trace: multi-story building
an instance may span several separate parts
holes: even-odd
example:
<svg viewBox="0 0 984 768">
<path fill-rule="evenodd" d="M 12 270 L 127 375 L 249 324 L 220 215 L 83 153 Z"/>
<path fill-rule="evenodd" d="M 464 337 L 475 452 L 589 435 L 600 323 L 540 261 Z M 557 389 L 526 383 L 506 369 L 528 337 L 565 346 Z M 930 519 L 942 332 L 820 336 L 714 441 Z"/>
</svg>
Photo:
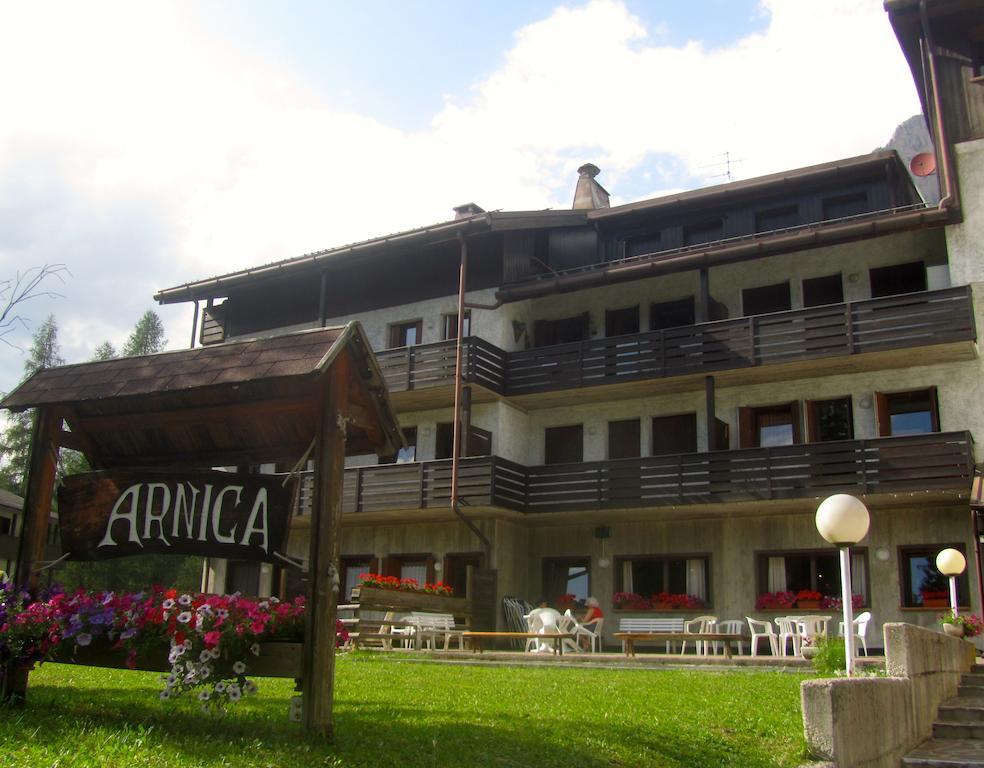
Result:
<svg viewBox="0 0 984 768">
<path fill-rule="evenodd" d="M 775 615 L 756 608 L 766 594 L 811 589 L 829 597 L 840 594 L 837 554 L 817 533 L 813 517 L 819 500 L 838 491 L 860 496 L 871 510 L 871 532 L 853 553 L 854 591 L 880 624 L 886 621 L 936 622 L 926 594 L 940 588 L 932 559 L 944 545 L 964 550 L 971 565 L 960 583 L 961 602 L 979 609 L 977 534 L 968 504 L 977 441 L 984 439 L 977 329 L 984 284 L 984 139 L 979 32 L 972 3 L 932 2 L 924 25 L 915 1 L 891 0 L 888 9 L 917 81 L 936 146 L 942 201 L 931 206 L 921 201 L 899 156 L 889 151 L 611 208 L 593 165 L 581 166 L 572 210 L 488 212 L 473 204 L 458 207 L 450 221 L 167 289 L 156 295 L 161 303 L 202 302 L 200 340 L 206 344 L 359 320 L 374 345 L 409 445 L 399 456 L 358 458 L 346 469 L 342 572 L 348 589 L 362 570 L 450 583 L 462 591 L 468 565 L 495 569 L 498 595 L 595 597 L 615 616 L 625 607 L 615 594 L 684 594 L 722 618 Z M 449 506 L 459 269 L 467 254 L 467 298 L 460 486 L 466 525 Z M 274 592 L 282 582 L 272 568 L 213 562 L 210 586 Z M 292 555 L 307 556 L 304 514 L 293 523 Z"/>
</svg>

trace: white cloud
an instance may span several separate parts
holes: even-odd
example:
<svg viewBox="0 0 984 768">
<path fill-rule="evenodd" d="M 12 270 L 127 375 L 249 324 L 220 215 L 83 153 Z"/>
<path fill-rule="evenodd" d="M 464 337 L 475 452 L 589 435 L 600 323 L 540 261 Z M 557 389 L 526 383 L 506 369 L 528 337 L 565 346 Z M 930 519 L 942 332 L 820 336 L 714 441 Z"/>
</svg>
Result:
<svg viewBox="0 0 984 768">
<path fill-rule="evenodd" d="M 797 0 L 767 0 L 768 28 L 724 48 L 707 50 L 698 43 L 668 47 L 664 27 L 648 28 L 618 2 L 602 1 L 557 9 L 548 18 L 519 30 L 501 66 L 467 93 L 450 97 L 425 131 L 407 132 L 366 116 L 339 111 L 301 74 L 200 27 L 186 6 L 138 3 L 7 3 L 0 12 L 0 71 L 21 75 L 0 79 L 0 221 L 15 216 L 24 231 L 18 239 L 0 234 L 0 270 L 47 261 L 66 261 L 76 276 L 65 299 L 50 308 L 65 320 L 66 357 L 82 360 L 107 335 L 120 342 L 157 288 L 447 218 L 453 205 L 472 200 L 489 208 L 568 207 L 578 165 L 589 159 L 603 168 L 601 180 L 620 203 L 619 183 L 657 190 L 681 185 L 661 156 L 697 173 L 724 149 L 745 161 L 737 168 L 742 178 L 865 152 L 886 141 L 895 125 L 918 109 L 915 92 L 879 0 L 829 0 L 822 7 Z M 164 312 L 173 346 L 187 343 L 190 310 Z"/>
</svg>

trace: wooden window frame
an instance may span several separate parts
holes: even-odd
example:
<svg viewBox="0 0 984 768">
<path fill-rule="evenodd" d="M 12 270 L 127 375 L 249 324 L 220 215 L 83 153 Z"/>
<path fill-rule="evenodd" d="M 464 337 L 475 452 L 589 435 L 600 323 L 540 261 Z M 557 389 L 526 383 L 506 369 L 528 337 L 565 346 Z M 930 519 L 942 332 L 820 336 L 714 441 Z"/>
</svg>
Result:
<svg viewBox="0 0 984 768">
<path fill-rule="evenodd" d="M 850 418 L 850 436 L 843 439 L 853 440 L 855 435 L 853 407 L 853 398 L 849 395 L 834 397 L 828 397 L 821 399 L 804 401 L 804 409 L 806 424 L 806 439 L 807 443 L 830 442 L 837 440 L 820 440 L 818 436 L 819 425 L 817 415 L 816 408 L 819 404 L 837 401 L 842 401 L 846 400 L 848 404 L 848 411 Z"/>
<path fill-rule="evenodd" d="M 788 278 L 787 280 L 764 285 L 752 286 L 746 288 L 742 288 L 740 293 L 741 301 L 741 311 L 742 317 L 758 316 L 765 314 L 772 314 L 783 311 L 790 311 L 792 308 L 792 287 L 791 282 Z M 766 312 L 750 312 L 747 306 L 747 301 L 746 294 L 750 291 L 777 288 L 785 285 L 788 295 L 789 300 L 787 309 L 770 310 Z"/>
<path fill-rule="evenodd" d="M 767 562 L 769 557 L 798 557 L 809 556 L 811 560 L 811 590 L 816 590 L 818 586 L 816 560 L 817 556 L 838 558 L 836 550 L 816 548 L 806 549 L 756 550 L 753 553 L 755 573 L 756 596 L 768 592 L 767 571 Z M 871 606 L 871 572 L 869 552 L 868 547 L 851 547 L 851 555 L 863 555 L 865 559 L 865 593 L 869 600 L 861 605 L 866 608 Z M 834 597 L 840 597 L 842 593 L 839 589 Z M 840 579 L 840 571 L 838 567 L 837 574 Z"/>
<path fill-rule="evenodd" d="M 696 298 L 692 294 L 679 299 L 657 302 L 651 302 L 649 308 L 649 330 L 652 331 L 683 327 L 689 327 L 697 324 L 697 317 Z M 661 307 L 674 308 L 680 307 L 681 308 L 688 307 L 690 314 L 689 322 L 678 325 L 672 325 L 655 327 L 655 319 L 658 313 L 657 308 Z"/>
<path fill-rule="evenodd" d="M 399 553 L 387 555 L 380 560 L 380 575 L 400 577 L 400 570 L 405 563 L 424 562 L 426 569 L 425 583 L 434 583 L 436 571 L 434 567 L 436 560 L 432 553 Z"/>
<path fill-rule="evenodd" d="M 606 309 L 605 314 L 605 338 L 615 338 L 625 335 L 633 335 L 638 334 L 641 330 L 641 312 L 639 304 L 611 310 Z M 623 334 L 609 334 L 608 330 L 610 320 L 615 316 L 625 313 L 629 313 L 635 310 L 636 330 L 627 332 Z"/>
<path fill-rule="evenodd" d="M 712 553 L 706 552 L 621 555 L 613 558 L 615 592 L 624 592 L 624 583 L 623 570 L 625 562 L 648 561 L 664 564 L 664 589 L 667 585 L 668 577 L 668 569 L 670 561 L 683 561 L 699 559 L 703 560 L 705 564 L 705 580 L 707 587 L 707 595 L 704 608 L 712 608 L 714 593 L 711 576 L 712 572 L 711 567 Z M 642 595 L 647 598 L 652 595 Z"/>
<path fill-rule="evenodd" d="M 941 549 L 952 548 L 958 550 L 967 558 L 966 547 L 964 543 L 958 542 L 935 544 L 907 544 L 897 545 L 897 560 L 899 571 L 899 607 L 904 610 L 931 610 L 938 611 L 942 609 L 921 605 L 910 605 L 909 601 L 912 591 L 908 558 L 914 556 L 928 555 L 931 563 L 935 561 L 935 556 Z M 965 610 L 970 610 L 970 604 L 968 599 L 971 595 L 971 587 L 967 568 L 963 573 L 957 577 L 959 608 Z M 945 577 L 947 594 L 949 595 L 949 579 Z"/>
<path fill-rule="evenodd" d="M 584 460 L 584 423 L 576 423 L 578 424 L 556 425 L 544 428 L 544 464 L 582 463 Z M 581 437 L 580 444 L 580 458 L 572 462 L 562 461 L 564 462 L 552 462 L 548 461 L 548 444 L 547 435 L 551 430 L 568 429 L 579 428 Z"/>
<path fill-rule="evenodd" d="M 478 568 L 485 568 L 485 553 L 481 551 L 465 551 L 463 552 L 446 552 L 442 562 L 441 581 L 446 584 L 451 585 L 448 575 L 449 571 L 452 571 L 451 563 L 453 559 L 459 558 L 463 559 L 468 558 L 468 559 L 477 558 L 479 562 Z M 453 597 L 467 597 L 467 587 L 466 590 L 460 594 L 455 590 Z"/>
<path fill-rule="evenodd" d="M 890 392 L 875 392 L 876 410 L 876 420 L 879 437 L 892 437 L 891 422 L 891 414 L 889 410 L 889 399 L 894 395 L 899 395 L 926 392 L 929 396 L 930 413 L 932 430 L 924 435 L 941 432 L 940 422 L 938 392 L 937 387 L 934 386 Z"/>
<path fill-rule="evenodd" d="M 801 292 L 803 307 L 806 308 L 828 306 L 835 304 L 844 304 L 844 294 L 843 275 L 840 271 L 835 274 L 824 275 L 807 278 L 803 278 L 801 282 Z M 815 303 L 808 303 L 807 298 L 807 284 L 813 282 L 824 280 L 832 281 L 836 278 L 840 284 L 841 294 L 839 300 L 833 302 Z"/>
<path fill-rule="evenodd" d="M 457 340 L 457 319 L 458 315 L 455 311 L 454 313 L 446 313 L 442 316 L 443 340 Z M 466 309 L 464 314 L 465 316 L 465 327 L 463 337 L 467 338 L 472 335 L 471 322 L 471 310 Z"/>
<path fill-rule="evenodd" d="M 640 417 L 625 419 L 616 419 L 607 422 L 607 430 L 606 455 L 609 460 L 613 460 L 612 453 L 612 426 L 618 424 L 626 424 L 635 423 L 637 430 L 637 435 L 636 454 L 629 456 L 614 457 L 614 460 L 623 459 L 641 458 L 642 454 L 642 421 Z"/>
<path fill-rule="evenodd" d="M 650 456 L 663 456 L 678 455 L 698 452 L 699 430 L 697 419 L 697 413 L 693 411 L 671 414 L 662 414 L 650 417 Z M 684 417 L 689 416 L 693 417 L 694 425 L 694 451 L 677 451 L 669 453 L 656 453 L 655 450 L 656 441 L 655 437 L 656 431 L 656 421 L 662 419 L 668 419 Z"/>
<path fill-rule="evenodd" d="M 562 595 L 550 595 L 546 592 L 548 584 L 548 568 L 557 567 L 578 567 L 584 565 L 587 576 L 587 595 L 592 596 L 592 558 L 588 555 L 573 555 L 569 556 L 547 556 L 541 558 L 541 596 L 550 604 Z"/>
<path fill-rule="evenodd" d="M 422 319 L 417 319 L 391 323 L 389 326 L 389 349 L 395 349 L 421 345 L 422 341 L 422 335 L 423 323 Z M 403 331 L 413 326 L 418 340 L 413 344 L 409 344 L 403 343 Z"/>
<path fill-rule="evenodd" d="M 777 411 L 786 407 L 790 408 L 793 433 L 793 445 L 802 444 L 802 419 L 800 403 L 797 399 L 784 403 L 756 406 L 742 406 L 738 408 L 739 426 L 739 448 L 760 448 L 759 441 L 756 415 L 760 412 L 773 410 Z"/>
</svg>

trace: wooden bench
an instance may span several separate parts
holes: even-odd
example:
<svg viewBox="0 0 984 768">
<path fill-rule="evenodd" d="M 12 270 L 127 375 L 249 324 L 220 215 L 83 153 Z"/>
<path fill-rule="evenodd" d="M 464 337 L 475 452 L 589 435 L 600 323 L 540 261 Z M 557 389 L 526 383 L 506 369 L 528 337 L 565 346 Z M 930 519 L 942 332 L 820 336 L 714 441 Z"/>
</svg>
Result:
<svg viewBox="0 0 984 768">
<path fill-rule="evenodd" d="M 658 618 L 648 617 L 622 617 L 619 621 L 619 632 L 615 635 L 617 639 L 620 633 L 631 633 L 636 635 L 658 633 L 683 633 L 685 619 L 680 617 L 662 617 Z M 670 653 L 670 646 L 671 640 L 666 639 L 666 653 Z M 623 653 L 627 649 L 623 641 Z"/>
<path fill-rule="evenodd" d="M 744 635 L 738 634 L 714 633 L 699 633 L 675 632 L 621 632 L 615 633 L 614 637 L 622 641 L 623 645 L 623 650 L 626 656 L 635 656 L 635 641 L 665 641 L 668 649 L 670 641 L 691 641 L 722 642 L 724 650 L 724 656 L 728 659 L 732 659 L 731 642 L 741 642 L 746 639 Z"/>
<path fill-rule="evenodd" d="M 537 639 L 544 642 L 552 641 L 554 647 L 553 654 L 558 655 L 563 655 L 563 643 L 565 639 L 572 640 L 576 637 L 574 633 L 552 633 L 518 632 L 464 631 L 461 636 L 469 642 L 473 651 L 483 652 L 485 640 L 501 638 L 506 639 Z"/>
</svg>

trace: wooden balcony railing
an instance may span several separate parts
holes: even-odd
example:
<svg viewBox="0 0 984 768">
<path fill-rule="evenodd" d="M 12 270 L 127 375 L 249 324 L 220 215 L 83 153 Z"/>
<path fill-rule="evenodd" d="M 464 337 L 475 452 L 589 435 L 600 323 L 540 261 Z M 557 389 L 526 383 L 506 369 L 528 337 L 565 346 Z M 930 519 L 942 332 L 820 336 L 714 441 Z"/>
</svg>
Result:
<svg viewBox="0 0 984 768">
<path fill-rule="evenodd" d="M 907 436 L 592 462 L 526 467 L 498 457 L 473 457 L 462 460 L 460 483 L 463 502 L 471 506 L 493 506 L 534 513 L 565 510 L 610 509 L 802 498 L 838 493 L 867 494 L 922 490 L 969 489 L 973 474 L 972 438 L 968 431 Z M 347 513 L 448 507 L 449 503 L 451 461 L 437 461 L 371 466 L 346 470 L 342 510 Z M 305 478 L 299 515 L 310 513 L 310 478 Z"/>
<path fill-rule="evenodd" d="M 707 323 L 636 334 L 543 347 L 507 353 L 476 336 L 465 339 L 465 380 L 501 394 L 515 395 L 733 369 L 977 339 L 970 288 L 965 286 Z M 454 384 L 455 346 L 454 340 L 376 353 L 390 391 L 399 392 Z"/>
</svg>

